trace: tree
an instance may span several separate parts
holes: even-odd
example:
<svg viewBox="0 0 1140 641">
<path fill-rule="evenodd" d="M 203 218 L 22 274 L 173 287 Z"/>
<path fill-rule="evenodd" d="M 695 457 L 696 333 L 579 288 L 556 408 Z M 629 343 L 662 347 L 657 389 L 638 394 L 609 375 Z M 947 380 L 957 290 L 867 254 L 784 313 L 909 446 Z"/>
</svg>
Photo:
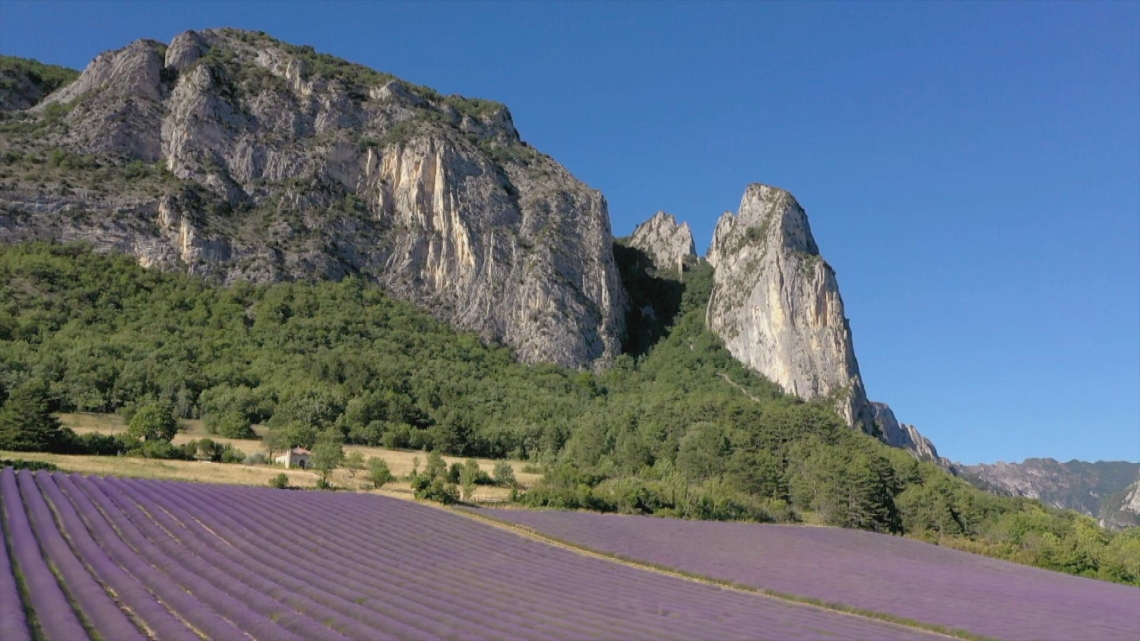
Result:
<svg viewBox="0 0 1140 641">
<path fill-rule="evenodd" d="M 415 498 L 437 501 L 446 504 L 455 503 L 458 499 L 455 485 L 448 480 L 449 472 L 446 462 L 437 451 L 433 451 L 428 454 L 426 471 L 421 474 L 414 474 L 411 480 Z"/>
<path fill-rule="evenodd" d="M 32 381 L 14 389 L 7 401 L 0 409 L 0 449 L 23 451 L 49 451 L 62 447 L 70 430 L 64 430 L 57 419 L 49 411 L 47 385 L 39 381 Z"/>
<path fill-rule="evenodd" d="M 215 462 L 220 461 L 223 450 L 222 444 L 214 442 L 211 438 L 203 438 L 196 443 L 197 455 L 208 459 Z"/>
<path fill-rule="evenodd" d="M 704 423 L 694 425 L 681 440 L 676 460 L 676 467 L 688 480 L 703 481 L 723 474 L 731 448 L 724 429 L 717 425 Z"/>
<path fill-rule="evenodd" d="M 383 459 L 376 457 L 368 458 L 368 479 L 373 485 L 374 489 L 379 489 L 384 485 L 392 480 L 393 476 L 387 464 Z"/>
<path fill-rule="evenodd" d="M 364 457 L 362 453 L 358 451 L 355 451 L 348 454 L 344 460 L 344 467 L 348 471 L 351 478 L 355 478 L 356 473 L 364 469 L 365 465 Z"/>
<path fill-rule="evenodd" d="M 272 428 L 267 431 L 265 436 L 262 440 L 262 444 L 265 450 L 269 462 L 273 462 L 277 452 L 283 452 L 289 449 L 293 446 L 291 442 L 291 436 L 284 428 Z"/>
<path fill-rule="evenodd" d="M 481 475 L 481 470 L 477 462 L 473 459 L 469 458 L 465 462 L 460 470 L 460 484 L 462 488 L 463 496 L 463 500 L 470 500 L 474 493 L 475 487 Z"/>
<path fill-rule="evenodd" d="M 340 434 L 332 430 L 322 432 L 312 450 L 312 467 L 320 471 L 322 484 L 327 484 L 328 478 L 332 471 L 344 461 L 345 457 Z"/>
<path fill-rule="evenodd" d="M 152 402 L 143 406 L 136 411 L 129 422 L 128 433 L 132 437 L 149 441 L 158 440 L 171 441 L 177 432 L 178 424 L 170 404 L 163 402 Z"/>
<path fill-rule="evenodd" d="M 512 466 L 505 461 L 498 461 L 495 466 L 493 472 L 493 476 L 495 483 L 501 486 L 507 486 L 514 487 L 517 481 Z"/>
<path fill-rule="evenodd" d="M 446 462 L 438 451 L 432 451 L 428 453 L 425 474 L 429 479 L 439 477 L 446 480 L 448 475 L 448 470 Z"/>
<path fill-rule="evenodd" d="M 226 438 L 239 439 L 250 439 L 256 436 L 246 415 L 237 411 L 231 410 L 219 413 L 213 413 L 206 415 L 204 421 L 209 432 L 214 433 Z"/>
</svg>

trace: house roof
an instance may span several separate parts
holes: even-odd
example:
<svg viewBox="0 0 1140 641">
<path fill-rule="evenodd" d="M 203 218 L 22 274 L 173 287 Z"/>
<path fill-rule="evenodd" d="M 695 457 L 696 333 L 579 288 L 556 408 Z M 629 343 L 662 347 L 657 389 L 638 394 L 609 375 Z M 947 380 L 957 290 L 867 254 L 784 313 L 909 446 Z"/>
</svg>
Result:
<svg viewBox="0 0 1140 641">
<path fill-rule="evenodd" d="M 290 451 L 294 454 L 303 455 L 311 455 L 310 451 L 304 448 L 296 447 Z"/>
</svg>

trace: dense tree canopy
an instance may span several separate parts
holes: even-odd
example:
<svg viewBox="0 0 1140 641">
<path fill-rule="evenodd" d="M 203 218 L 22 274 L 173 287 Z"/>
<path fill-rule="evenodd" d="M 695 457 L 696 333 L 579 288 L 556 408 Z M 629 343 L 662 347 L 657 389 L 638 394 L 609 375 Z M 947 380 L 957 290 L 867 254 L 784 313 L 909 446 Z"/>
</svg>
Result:
<svg viewBox="0 0 1140 641">
<path fill-rule="evenodd" d="M 848 428 L 825 402 L 802 402 L 737 363 L 703 323 L 713 270 L 706 264 L 688 263 L 683 276 L 655 273 L 634 250 L 618 248 L 625 284 L 636 289 L 636 307 L 659 310 L 633 323 L 628 352 L 602 373 L 581 372 L 548 365 L 519 365 L 507 349 L 454 330 L 356 277 L 337 282 L 215 285 L 194 277 L 143 270 L 128 257 L 96 255 L 81 247 L 31 244 L 0 249 L 0 388 L 12 391 L 0 413 L 0 439 L 29 438 L 38 449 L 54 437 L 49 411 L 133 412 L 139 436 L 166 438 L 171 420 L 200 417 L 222 436 L 246 435 L 254 422 L 270 427 L 264 442 L 269 455 L 293 446 L 318 447 L 335 467 L 342 442 L 431 450 L 428 468 L 413 481 L 418 496 L 455 500 L 456 482 L 434 454 L 530 459 L 544 471 L 544 480 L 519 498 L 529 504 L 694 518 L 775 521 L 813 519 L 824 523 L 920 536 L 972 550 L 1077 573 L 1140 582 L 1140 534 L 1111 535 L 1081 516 L 1047 510 L 1040 503 L 990 496 L 939 469 Z M 21 391 L 26 381 L 39 381 L 36 393 Z M 386 476 L 369 468 L 381 485 Z"/>
</svg>

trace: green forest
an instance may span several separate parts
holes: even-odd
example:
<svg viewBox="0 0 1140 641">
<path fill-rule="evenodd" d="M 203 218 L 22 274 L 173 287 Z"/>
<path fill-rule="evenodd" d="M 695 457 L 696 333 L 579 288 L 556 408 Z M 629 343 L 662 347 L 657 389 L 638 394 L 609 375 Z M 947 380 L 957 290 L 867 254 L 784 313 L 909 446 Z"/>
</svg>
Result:
<svg viewBox="0 0 1140 641">
<path fill-rule="evenodd" d="M 602 372 L 517 363 L 509 349 L 453 329 L 365 281 L 221 285 L 190 276 L 144 270 L 131 257 L 98 255 L 82 245 L 25 244 L 0 250 L 0 450 L 115 451 L 116 444 L 74 438 L 53 423 L 49 413 L 78 411 L 179 418 L 200 418 L 221 436 L 250 437 L 252 424 L 263 424 L 281 447 L 339 442 L 533 461 L 545 478 L 516 499 L 528 505 L 706 519 L 788 522 L 806 521 L 908 535 L 967 550 L 1075 574 L 1140 585 L 1140 527 L 1113 534 L 1079 514 L 1048 509 L 1036 501 L 990 496 L 946 472 L 845 426 L 830 405 L 798 400 L 736 362 L 703 323 L 711 285 L 712 267 L 694 260 L 683 273 L 656 273 L 640 253 L 619 245 L 614 249 L 635 309 L 654 308 L 653 321 L 631 316 L 628 351 Z"/>
</svg>

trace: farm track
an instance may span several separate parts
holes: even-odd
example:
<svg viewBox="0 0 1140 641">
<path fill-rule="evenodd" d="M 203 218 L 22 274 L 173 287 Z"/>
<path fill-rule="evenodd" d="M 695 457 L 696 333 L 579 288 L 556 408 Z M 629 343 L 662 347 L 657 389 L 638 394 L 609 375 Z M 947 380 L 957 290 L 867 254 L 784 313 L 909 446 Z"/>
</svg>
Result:
<svg viewBox="0 0 1140 641">
<path fill-rule="evenodd" d="M 700 583 L 536 540 L 447 511 L 384 497 L 24 472 L 0 471 L 3 541 L 0 571 L 0 636 L 6 639 L 256 639 L 674 639 L 933 639 L 929 633 Z"/>
</svg>

